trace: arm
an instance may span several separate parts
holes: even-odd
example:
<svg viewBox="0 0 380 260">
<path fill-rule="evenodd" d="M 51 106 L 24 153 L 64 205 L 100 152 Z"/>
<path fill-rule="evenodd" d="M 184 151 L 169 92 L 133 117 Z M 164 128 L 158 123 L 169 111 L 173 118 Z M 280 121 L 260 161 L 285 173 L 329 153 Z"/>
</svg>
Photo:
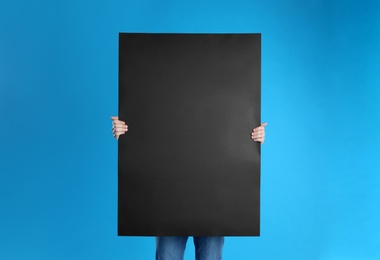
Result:
<svg viewBox="0 0 380 260">
<path fill-rule="evenodd" d="M 128 130 L 128 125 L 126 125 L 124 121 L 118 120 L 118 117 L 116 116 L 111 116 L 112 124 L 112 131 L 114 138 L 116 138 L 118 140 L 120 135 L 125 134 Z"/>
</svg>

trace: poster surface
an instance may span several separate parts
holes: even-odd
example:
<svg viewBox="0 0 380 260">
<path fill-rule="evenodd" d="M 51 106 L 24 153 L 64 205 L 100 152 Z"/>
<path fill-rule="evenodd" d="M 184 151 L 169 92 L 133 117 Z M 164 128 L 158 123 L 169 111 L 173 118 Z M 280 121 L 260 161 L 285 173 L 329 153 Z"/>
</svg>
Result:
<svg viewBox="0 0 380 260">
<path fill-rule="evenodd" d="M 252 128 L 260 125 L 261 67 L 261 34 L 173 34 L 119 33 L 119 118 L 129 126 L 129 131 L 120 137 L 118 143 L 118 234 L 132 236 L 256 236 L 260 234 L 260 144 L 252 141 L 250 135 Z"/>
</svg>

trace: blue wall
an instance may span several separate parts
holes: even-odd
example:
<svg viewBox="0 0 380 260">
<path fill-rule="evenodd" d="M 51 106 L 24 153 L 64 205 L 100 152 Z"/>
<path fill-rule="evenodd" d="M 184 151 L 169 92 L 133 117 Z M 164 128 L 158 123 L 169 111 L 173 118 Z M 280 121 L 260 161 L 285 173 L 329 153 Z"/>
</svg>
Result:
<svg viewBox="0 0 380 260">
<path fill-rule="evenodd" d="M 268 122 L 267 139 L 262 150 L 262 237 L 226 238 L 224 259 L 307 260 L 354 259 L 367 260 L 380 259 L 380 103 L 380 1 L 362 1 L 292 0 L 288 1 L 208 0 L 180 1 L 169 0 L 109 1 L 51 1 L 1 0 L 0 5 L 0 247 L 0 259 L 154 259 L 155 238 L 117 236 L 117 142 L 112 138 L 110 115 L 117 115 L 118 32 L 262 32 L 262 118 Z M 193 247 L 190 239 L 185 259 L 194 259 Z"/>
</svg>

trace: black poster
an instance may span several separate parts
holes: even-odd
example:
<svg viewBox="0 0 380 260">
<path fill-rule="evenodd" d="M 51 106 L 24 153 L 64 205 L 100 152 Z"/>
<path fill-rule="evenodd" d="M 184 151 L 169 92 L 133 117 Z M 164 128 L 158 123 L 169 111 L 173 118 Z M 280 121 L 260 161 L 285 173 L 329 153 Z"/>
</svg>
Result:
<svg viewBox="0 0 380 260">
<path fill-rule="evenodd" d="M 261 34 L 155 34 L 121 33 L 119 40 L 119 118 L 129 126 L 129 131 L 120 137 L 118 143 L 118 235 L 138 236 L 257 236 L 260 232 L 260 144 L 252 141 L 250 135 L 252 128 L 260 125 L 261 67 Z"/>
</svg>

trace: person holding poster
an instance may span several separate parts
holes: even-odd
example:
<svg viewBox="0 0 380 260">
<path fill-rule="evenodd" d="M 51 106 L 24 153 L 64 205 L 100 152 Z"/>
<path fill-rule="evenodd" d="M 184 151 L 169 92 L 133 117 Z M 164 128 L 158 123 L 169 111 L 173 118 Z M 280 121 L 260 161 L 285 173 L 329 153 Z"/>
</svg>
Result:
<svg viewBox="0 0 380 260">
<path fill-rule="evenodd" d="M 156 238 L 156 260 L 182 260 L 184 256 L 188 236 L 161 236 Z M 218 260 L 222 259 L 222 253 L 224 242 L 224 237 L 218 236 L 207 237 L 203 236 L 193 237 L 196 253 L 196 260 Z M 118 140 L 121 135 L 125 134 L 128 130 L 128 125 L 123 121 L 119 120 L 117 116 L 111 116 L 112 124 L 112 131 L 114 138 Z M 253 129 L 250 136 L 253 141 L 263 144 L 265 139 L 265 127 L 268 123 L 262 123 L 261 125 Z"/>
</svg>

